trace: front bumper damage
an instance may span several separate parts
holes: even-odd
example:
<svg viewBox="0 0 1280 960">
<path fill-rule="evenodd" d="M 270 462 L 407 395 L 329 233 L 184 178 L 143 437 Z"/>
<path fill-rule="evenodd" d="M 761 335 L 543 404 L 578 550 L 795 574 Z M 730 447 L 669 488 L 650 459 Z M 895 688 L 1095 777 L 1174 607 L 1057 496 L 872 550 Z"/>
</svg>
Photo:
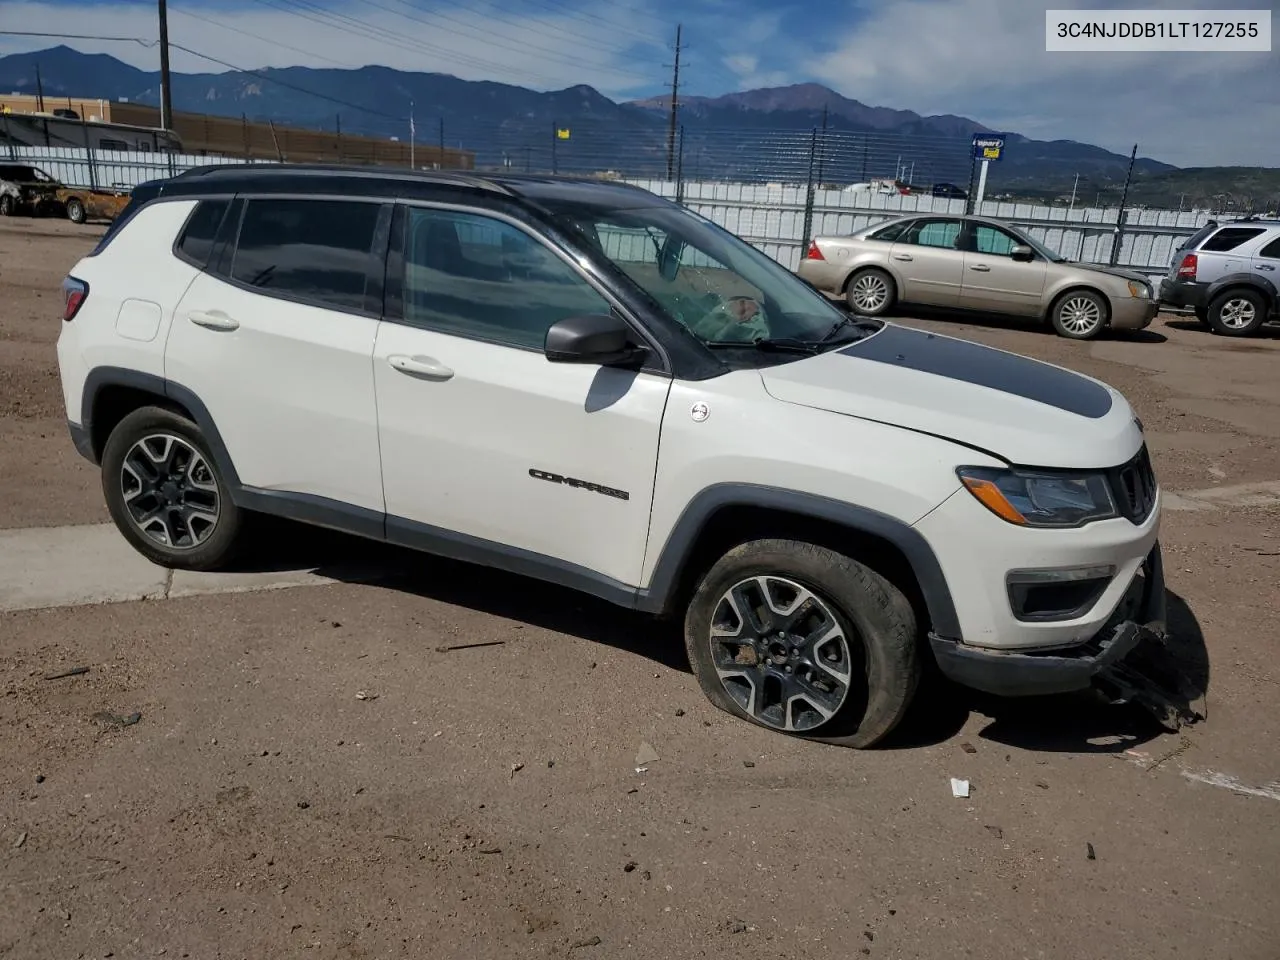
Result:
<svg viewBox="0 0 1280 960">
<path fill-rule="evenodd" d="M 930 635 L 933 652 L 944 675 L 962 685 L 991 694 L 1014 697 L 1067 693 L 1092 689 L 1112 703 L 1134 703 L 1148 709 L 1167 729 L 1176 730 L 1201 718 L 1192 708 L 1185 686 L 1171 664 L 1166 645 L 1167 636 L 1165 587 L 1160 546 L 1157 542 L 1145 560 L 1138 576 L 1104 628 L 1087 643 L 1070 649 L 1045 652 L 1007 652 L 969 646 L 960 641 Z"/>
</svg>

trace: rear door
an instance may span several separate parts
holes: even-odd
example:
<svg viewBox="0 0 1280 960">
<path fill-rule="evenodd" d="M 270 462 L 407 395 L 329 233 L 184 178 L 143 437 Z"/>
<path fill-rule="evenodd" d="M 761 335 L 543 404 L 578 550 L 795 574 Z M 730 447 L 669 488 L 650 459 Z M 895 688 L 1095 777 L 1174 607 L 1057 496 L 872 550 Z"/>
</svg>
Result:
<svg viewBox="0 0 1280 960">
<path fill-rule="evenodd" d="M 1040 314 L 1048 262 L 1037 253 L 1032 261 L 1016 261 L 1009 255 L 1013 247 L 1021 244 L 1022 240 L 996 225 L 978 221 L 970 221 L 964 256 L 964 276 L 961 303 L 964 308 L 1026 316 Z"/>
<path fill-rule="evenodd" d="M 1254 241 L 1268 231 L 1265 227 L 1249 225 L 1233 225 L 1221 228 L 1202 242 L 1197 252 L 1197 266 L 1196 281 L 1203 283 L 1211 283 L 1224 277 L 1249 271 L 1251 265 L 1248 251 Z"/>
<path fill-rule="evenodd" d="M 962 226 L 960 218 L 921 218 L 910 223 L 890 249 L 890 263 L 902 280 L 901 299 L 914 303 L 950 307 L 959 306 L 963 271 L 963 253 L 959 248 Z"/>
<path fill-rule="evenodd" d="M 381 302 L 384 255 L 391 206 L 363 200 L 251 197 L 235 205 L 226 246 L 212 251 L 213 264 L 194 281 L 178 306 L 166 348 L 166 377 L 195 393 L 208 409 L 243 484 L 275 496 L 305 497 L 314 506 L 355 507 L 378 515 L 365 517 L 380 530 L 383 506 L 372 361 Z"/>
<path fill-rule="evenodd" d="M 1280 287 L 1280 232 L 1277 232 L 1274 238 L 1260 248 L 1251 259 L 1251 272 L 1260 277 L 1269 281 L 1275 286 Z"/>
</svg>

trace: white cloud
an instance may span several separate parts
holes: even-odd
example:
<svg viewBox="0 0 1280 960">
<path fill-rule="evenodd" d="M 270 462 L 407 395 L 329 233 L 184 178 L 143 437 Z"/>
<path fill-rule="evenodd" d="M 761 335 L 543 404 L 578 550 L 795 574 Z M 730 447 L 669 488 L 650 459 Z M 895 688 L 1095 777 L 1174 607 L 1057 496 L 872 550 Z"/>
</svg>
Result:
<svg viewBox="0 0 1280 960">
<path fill-rule="evenodd" d="M 815 78 L 864 103 L 916 110 L 924 114 L 953 113 L 1037 138 L 1081 140 L 1126 153 L 1136 141 L 1141 154 L 1181 165 L 1275 165 L 1280 151 L 1280 60 L 1276 54 L 1174 54 L 1046 53 L 1045 48 L 1045 8 L 1106 7 L 1098 0 L 899 0 L 889 3 L 850 2 L 848 37 L 811 67 Z M 1205 0 L 1151 4 L 1127 0 L 1110 7 L 1209 8 L 1218 5 Z"/>
<path fill-rule="evenodd" d="M 610 5 L 605 15 L 554 13 L 551 7 L 520 6 L 516 15 L 491 2 L 464 7 L 441 4 L 437 9 L 392 2 L 342 3 L 321 14 L 312 7 L 287 10 L 266 5 L 226 9 L 192 5 L 169 6 L 170 41 L 248 69 L 302 65 L 317 67 L 383 65 L 403 70 L 449 73 L 468 80 L 491 80 L 547 90 L 587 83 L 613 97 L 662 85 L 670 52 L 643 17 L 641 0 L 626 0 Z M 156 39 L 158 29 L 155 4 L 0 2 L 0 23 L 27 30 Z M 40 49 L 62 42 L 88 53 L 106 53 L 142 69 L 158 70 L 158 50 L 131 43 L 0 36 L 0 54 Z M 181 72 L 221 72 L 224 67 L 176 49 L 171 54 L 171 68 Z M 183 15 L 185 9 L 205 19 Z M 629 32 L 626 23 L 639 25 Z"/>
</svg>

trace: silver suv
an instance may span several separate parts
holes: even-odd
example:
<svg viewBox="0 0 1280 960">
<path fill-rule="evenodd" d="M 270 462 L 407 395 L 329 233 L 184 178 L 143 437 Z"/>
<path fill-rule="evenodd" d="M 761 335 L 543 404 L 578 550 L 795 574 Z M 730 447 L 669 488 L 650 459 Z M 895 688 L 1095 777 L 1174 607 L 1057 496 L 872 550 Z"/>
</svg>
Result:
<svg viewBox="0 0 1280 960">
<path fill-rule="evenodd" d="M 1267 321 L 1280 319 L 1280 220 L 1246 219 L 1221 224 L 1212 220 L 1187 241 L 1175 254 L 1167 276 L 1161 281 L 1160 300 L 1167 305 L 1194 309 L 1197 318 L 1217 333 L 1229 336 L 1246 336 L 1254 333 Z"/>
</svg>

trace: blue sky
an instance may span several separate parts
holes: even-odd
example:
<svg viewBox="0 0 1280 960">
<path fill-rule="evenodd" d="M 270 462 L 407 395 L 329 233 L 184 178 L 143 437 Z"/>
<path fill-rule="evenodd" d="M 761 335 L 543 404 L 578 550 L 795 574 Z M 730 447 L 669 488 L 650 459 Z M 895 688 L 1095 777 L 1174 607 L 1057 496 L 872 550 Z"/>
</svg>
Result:
<svg viewBox="0 0 1280 960">
<path fill-rule="evenodd" d="M 617 99 L 661 94 L 669 83 L 675 24 L 684 24 L 683 83 L 685 93 L 711 95 L 755 87 L 817 81 L 861 102 L 930 114 L 953 113 L 1040 139 L 1076 139 L 1126 153 L 1136 141 L 1141 153 L 1181 165 L 1280 165 L 1280 52 L 1245 54 L 1063 54 L 1044 51 L 1044 9 L 1050 7 L 1192 9 L 1279 8 L 1280 0 L 1125 2 L 1053 0 L 615 0 L 607 4 L 582 0 L 344 0 L 169 0 L 171 39 L 243 67 L 384 65 L 553 89 L 584 82 Z M 156 37 L 155 4 L 102 2 L 0 2 L 0 25 L 13 29 Z M 140 67 L 156 69 L 156 52 L 133 44 L 65 41 L 81 50 L 109 53 Z M 39 48 L 57 41 L 0 37 L 0 53 Z M 175 51 L 173 68 L 193 72 L 220 68 Z"/>
</svg>

